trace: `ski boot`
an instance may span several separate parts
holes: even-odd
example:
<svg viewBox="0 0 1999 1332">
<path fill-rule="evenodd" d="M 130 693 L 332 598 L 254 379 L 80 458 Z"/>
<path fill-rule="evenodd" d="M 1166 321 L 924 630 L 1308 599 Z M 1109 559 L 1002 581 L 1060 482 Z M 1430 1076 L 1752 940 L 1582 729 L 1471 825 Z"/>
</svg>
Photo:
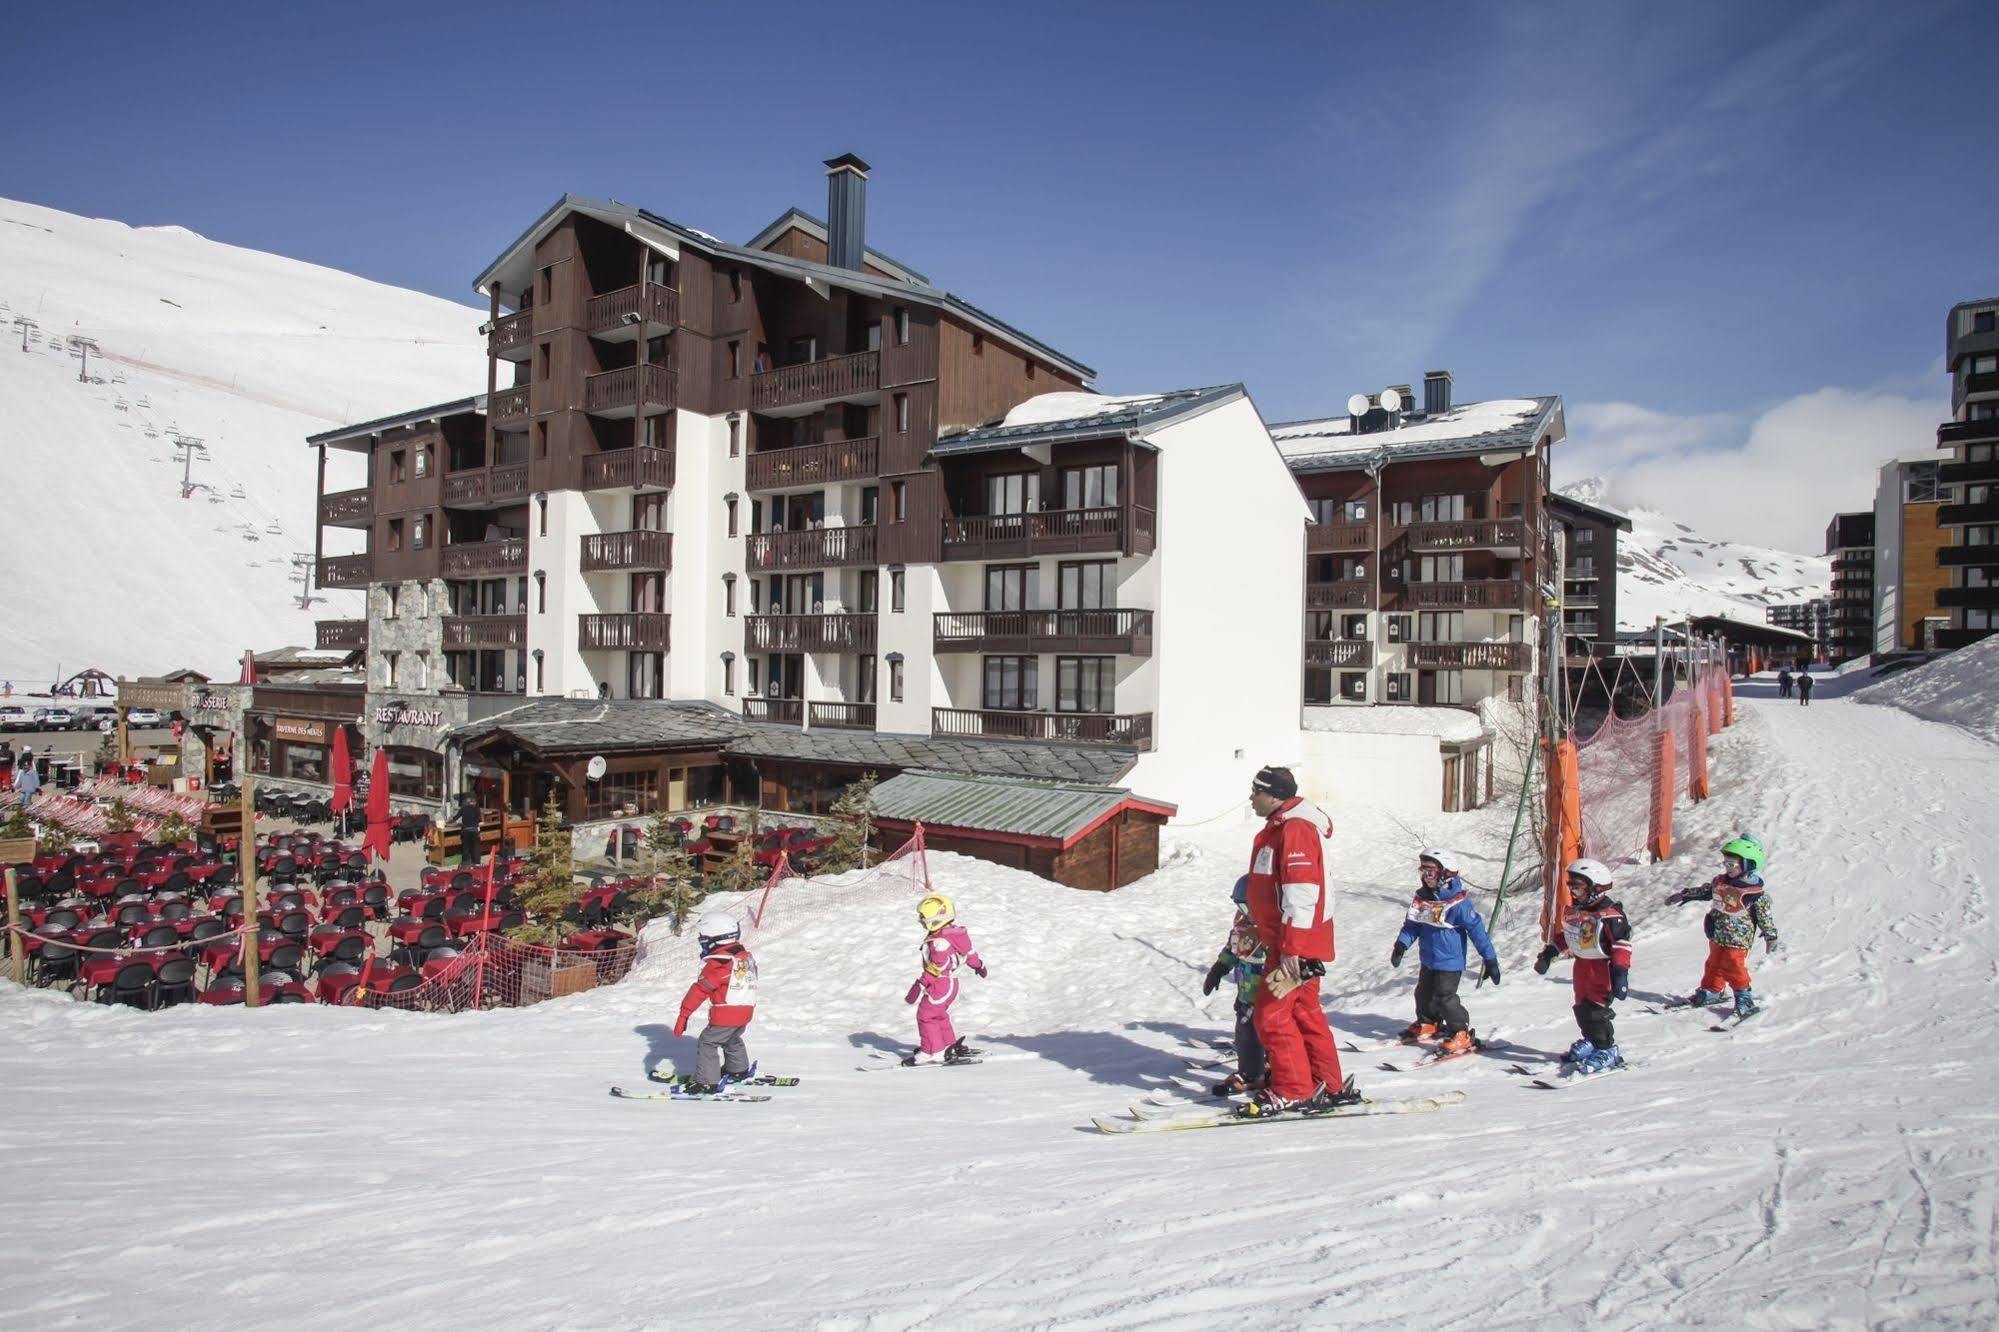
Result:
<svg viewBox="0 0 1999 1332">
<path fill-rule="evenodd" d="M 978 1056 L 977 1052 L 968 1047 L 964 1039 L 960 1038 L 955 1041 L 942 1053 L 942 1061 L 946 1063 L 957 1063 L 975 1060 Z"/>
<path fill-rule="evenodd" d="M 925 1051 L 919 1050 L 904 1058 L 901 1062 L 905 1066 L 913 1066 L 935 1064 L 941 1064 L 947 1062 L 947 1051 Z"/>
<path fill-rule="evenodd" d="M 1421 1044 L 1430 1042 L 1437 1034 L 1437 1024 L 1418 1021 L 1398 1033 L 1398 1040 L 1404 1043 Z"/>
<path fill-rule="evenodd" d="M 1212 1093 L 1217 1096 L 1226 1097 L 1257 1092 L 1264 1086 L 1263 1082 L 1251 1082 L 1238 1072 L 1230 1075 L 1213 1086 Z"/>
<path fill-rule="evenodd" d="M 1469 1053 L 1476 1047 L 1474 1033 L 1469 1029 L 1462 1029 L 1439 1043 L 1436 1048 L 1436 1052 L 1439 1057 Z"/>
<path fill-rule="evenodd" d="M 1575 1071 L 1579 1074 L 1595 1074 L 1621 1067 L 1624 1062 L 1618 1048 L 1614 1045 L 1593 1049 L 1589 1055 L 1577 1061 Z"/>
<path fill-rule="evenodd" d="M 1686 1006 L 1703 1007 L 1713 1005 L 1722 1001 L 1726 997 L 1722 991 L 1701 988 L 1696 990 L 1685 1002 Z"/>
<path fill-rule="evenodd" d="M 724 1088 L 734 1085 L 746 1083 L 754 1080 L 757 1075 L 757 1064 L 753 1062 L 748 1069 L 738 1073 L 732 1073 L 726 1070 L 722 1074 L 718 1085 Z"/>
<path fill-rule="evenodd" d="M 1310 1110 L 1332 1110 L 1362 1103 L 1365 1098 L 1355 1085 L 1353 1075 L 1347 1075 L 1339 1092 L 1332 1092 L 1321 1084 L 1307 1104 Z"/>
<path fill-rule="evenodd" d="M 1587 1038 L 1581 1038 L 1574 1042 L 1562 1056 L 1563 1062 L 1579 1066 L 1586 1060 L 1596 1053 L 1596 1048 Z"/>
<path fill-rule="evenodd" d="M 678 1089 L 683 1096 L 712 1096 L 721 1094 L 726 1086 L 726 1077 L 721 1084 L 712 1084 L 691 1080 L 683 1085 Z"/>
<path fill-rule="evenodd" d="M 1760 1010 L 1760 1006 L 1757 1002 L 1751 990 L 1745 989 L 1734 992 L 1734 1009 L 1738 1019 L 1748 1018 Z"/>
</svg>

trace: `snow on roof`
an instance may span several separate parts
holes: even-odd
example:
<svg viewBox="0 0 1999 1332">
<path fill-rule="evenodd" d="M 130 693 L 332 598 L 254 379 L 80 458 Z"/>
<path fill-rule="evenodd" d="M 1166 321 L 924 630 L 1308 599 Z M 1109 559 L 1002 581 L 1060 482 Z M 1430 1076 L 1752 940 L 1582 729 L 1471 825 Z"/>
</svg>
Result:
<svg viewBox="0 0 1999 1332">
<path fill-rule="evenodd" d="M 1477 739 L 1485 729 L 1478 714 L 1452 707 L 1368 706 L 1309 706 L 1304 709 L 1303 730 L 1360 734 L 1430 736 L 1442 741 L 1461 741 Z"/>
<path fill-rule="evenodd" d="M 1987 741 L 1999 744 L 1999 635 L 1979 641 L 1918 667 L 1857 690 L 1853 696 L 1860 703 L 1898 707 L 1916 716 L 1960 728 Z"/>
<path fill-rule="evenodd" d="M 1082 392 L 1060 392 L 1041 395 L 1017 406 L 1001 424 L 966 429 L 940 438 L 931 451 L 940 456 L 1011 448 L 1074 439 L 1092 439 L 1121 435 L 1142 443 L 1150 432 L 1247 395 L 1240 383 L 1149 394 L 1114 396 Z"/>
<path fill-rule="evenodd" d="M 1042 394 L 1028 399 L 1010 410 L 1001 424 L 1005 427 L 1036 425 L 1077 420 L 1111 413 L 1126 405 L 1149 404 L 1162 401 L 1165 394 L 1105 395 L 1082 391 L 1063 391 Z"/>
<path fill-rule="evenodd" d="M 1322 457 L 1340 457 L 1380 451 L 1448 452 L 1470 445 L 1488 449 L 1529 447 L 1534 441 L 1534 425 L 1560 402 L 1556 397 L 1501 399 L 1458 404 L 1441 414 L 1406 416 L 1404 426 L 1355 434 L 1348 415 L 1273 424 L 1270 433 L 1288 462 L 1299 463 Z"/>
</svg>

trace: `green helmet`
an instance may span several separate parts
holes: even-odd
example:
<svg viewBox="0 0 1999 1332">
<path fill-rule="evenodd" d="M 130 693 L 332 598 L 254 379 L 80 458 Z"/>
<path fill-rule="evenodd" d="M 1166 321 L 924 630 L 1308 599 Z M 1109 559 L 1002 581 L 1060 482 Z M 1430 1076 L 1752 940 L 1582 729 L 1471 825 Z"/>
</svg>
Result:
<svg viewBox="0 0 1999 1332">
<path fill-rule="evenodd" d="M 1765 851 L 1758 841 L 1746 836 L 1740 836 L 1724 844 L 1722 848 L 1723 856 L 1733 856 L 1741 860 L 1753 871 L 1760 873 L 1765 860 Z"/>
</svg>

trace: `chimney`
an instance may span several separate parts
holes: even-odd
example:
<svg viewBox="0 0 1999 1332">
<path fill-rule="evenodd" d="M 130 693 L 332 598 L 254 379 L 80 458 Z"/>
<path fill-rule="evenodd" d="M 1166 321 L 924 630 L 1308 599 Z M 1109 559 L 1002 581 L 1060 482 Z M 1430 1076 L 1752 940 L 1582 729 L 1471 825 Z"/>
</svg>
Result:
<svg viewBox="0 0 1999 1332">
<path fill-rule="evenodd" d="M 828 173 L 827 237 L 829 265 L 857 271 L 863 269 L 866 187 L 869 164 L 849 152 L 825 162 Z"/>
<path fill-rule="evenodd" d="M 1453 379 L 1449 370 L 1431 370 L 1426 373 L 1424 381 L 1425 395 L 1425 415 L 1433 415 L 1448 411 L 1451 407 Z"/>
</svg>

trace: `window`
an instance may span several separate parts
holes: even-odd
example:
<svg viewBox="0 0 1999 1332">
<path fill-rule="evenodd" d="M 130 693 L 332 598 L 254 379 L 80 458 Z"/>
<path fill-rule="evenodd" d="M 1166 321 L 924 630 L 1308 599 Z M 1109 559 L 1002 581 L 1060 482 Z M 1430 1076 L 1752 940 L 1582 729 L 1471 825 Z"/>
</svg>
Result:
<svg viewBox="0 0 1999 1332">
<path fill-rule="evenodd" d="M 734 617 L 736 613 L 736 590 L 735 579 L 733 575 L 725 575 L 723 580 L 724 586 L 725 617 Z"/>
<path fill-rule="evenodd" d="M 427 540 L 427 517 L 419 516 L 412 519 L 412 549 L 420 551 L 426 548 Z"/>
<path fill-rule="evenodd" d="M 546 537 L 548 533 L 548 497 L 545 493 L 537 496 L 538 520 L 538 535 Z"/>
<path fill-rule="evenodd" d="M 732 415 L 728 419 L 728 456 L 732 458 L 740 456 L 741 446 L 741 417 Z"/>
<path fill-rule="evenodd" d="M 1999 399 L 1967 403 L 1965 410 L 1965 420 L 1970 421 L 1982 421 L 1999 419 Z"/>
<path fill-rule="evenodd" d="M 545 460 L 548 456 L 548 423 L 544 421 L 536 421 L 534 425 L 536 444 L 536 458 Z"/>
<path fill-rule="evenodd" d="M 904 697 L 904 662 L 899 655 L 893 655 L 889 658 L 890 702 L 902 702 Z"/>
<path fill-rule="evenodd" d="M 1342 617 L 1342 637 L 1349 640 L 1365 641 L 1368 637 L 1368 623 L 1366 614 L 1349 614 Z"/>
<path fill-rule="evenodd" d="M 896 307 L 894 311 L 895 335 L 895 341 L 897 346 L 907 346 L 910 340 L 910 323 L 908 310 L 904 307 Z"/>
<path fill-rule="evenodd" d="M 861 525 L 872 526 L 878 522 L 879 500 L 879 486 L 870 485 L 862 488 L 860 495 L 860 512 L 859 521 Z"/>
<path fill-rule="evenodd" d="M 1411 625 L 1411 617 L 1405 614 L 1385 616 L 1385 624 L 1386 642 L 1391 643 L 1401 643 L 1409 641 L 1409 636 Z"/>
<path fill-rule="evenodd" d="M 735 691 L 734 678 L 734 655 L 725 653 L 722 660 L 723 674 L 723 691 L 725 695 L 733 695 Z"/>
<path fill-rule="evenodd" d="M 983 610 L 990 612 L 1009 612 L 1035 609 L 1039 600 L 1038 585 L 1038 567 L 1034 565 L 993 565 L 985 568 Z"/>
<path fill-rule="evenodd" d="M 890 570 L 891 610 L 895 613 L 902 613 L 905 608 L 905 572 L 899 568 Z"/>
<path fill-rule="evenodd" d="M 989 475 L 985 480 L 985 512 L 989 515 L 1012 515 L 1033 512 L 1039 508 L 1039 472 L 1020 472 Z"/>
<path fill-rule="evenodd" d="M 390 583 L 383 588 L 384 619 L 396 619 L 399 609 L 401 583 Z"/>
<path fill-rule="evenodd" d="M 893 395 L 893 404 L 895 428 L 896 433 L 906 433 L 909 429 L 909 402 L 907 393 L 898 393 Z"/>
<path fill-rule="evenodd" d="M 1966 451 L 1966 462 L 1989 462 L 1994 460 L 1995 456 L 1999 456 L 1999 444 L 1987 443 L 1968 444 Z"/>
<path fill-rule="evenodd" d="M 1439 704 L 1454 704 L 1461 703 L 1463 698 L 1462 672 L 1455 670 L 1444 670 L 1430 673 L 1433 690 L 1432 701 Z"/>
<path fill-rule="evenodd" d="M 1909 466 L 1905 486 L 1905 501 L 1912 503 L 1936 502 L 1947 497 L 1946 493 L 1948 488 L 1941 485 L 1938 478 L 1939 463 L 1919 463 Z"/>
<path fill-rule="evenodd" d="M 891 521 L 897 523 L 905 522 L 907 517 L 906 504 L 906 487 L 905 482 L 899 480 L 891 482 Z"/>
<path fill-rule="evenodd" d="M 991 656 L 983 659 L 983 708 L 991 710 L 1034 710 L 1037 705 L 1038 658 L 1033 656 Z"/>
<path fill-rule="evenodd" d="M 632 652 L 627 654 L 627 666 L 626 697 L 638 699 L 655 699 L 663 697 L 663 654 L 655 652 Z"/>
<path fill-rule="evenodd" d="M 535 674 L 535 689 L 538 694 L 545 690 L 544 672 L 544 657 L 542 651 L 538 649 L 533 654 Z"/>
<path fill-rule="evenodd" d="M 1572 544 L 1578 548 L 1588 548 L 1594 546 L 1595 529 L 1590 527 L 1579 527 L 1574 530 Z"/>
<path fill-rule="evenodd" d="M 738 535 L 738 513 L 736 497 L 725 498 L 726 518 L 726 535 L 732 539 Z"/>
<path fill-rule="evenodd" d="M 1412 697 L 1410 688 L 1411 678 L 1407 672 L 1387 673 L 1384 678 L 1385 686 L 1385 700 L 1389 702 L 1410 702 Z"/>
<path fill-rule="evenodd" d="M 1999 372 L 1999 355 L 1985 355 L 1971 357 L 1970 373 L 1974 375 L 1984 375 Z"/>
<path fill-rule="evenodd" d="M 396 552 L 402 550 L 403 544 L 404 520 L 398 518 L 388 520 L 387 526 L 386 549 L 390 552 Z"/>
<path fill-rule="evenodd" d="M 1308 510 L 1314 523 L 1324 524 L 1332 521 L 1339 510 L 1339 502 L 1329 498 L 1307 498 Z"/>
<path fill-rule="evenodd" d="M 1321 668 L 1307 668 L 1304 673 L 1303 702 L 1307 705 L 1325 705 L 1330 703 L 1332 695 L 1331 671 Z"/>
<path fill-rule="evenodd" d="M 1526 621 L 1524 615 L 1514 614 L 1508 617 L 1508 641 L 1517 643 L 1526 641 Z"/>
<path fill-rule="evenodd" d="M 1369 520 L 1368 503 L 1364 500 L 1350 500 L 1344 504 L 1344 518 L 1350 522 L 1364 522 Z"/>
<path fill-rule="evenodd" d="M 1118 503 L 1118 468 L 1114 463 L 1086 467 L 1064 469 L 1062 473 L 1063 493 L 1063 508 L 1072 510 L 1116 507 Z"/>
<path fill-rule="evenodd" d="M 633 612 L 656 613 L 665 611 L 665 575 L 657 572 L 645 573 L 635 573 L 628 575 L 628 609 Z"/>
<path fill-rule="evenodd" d="M 415 455 L 415 475 L 419 480 L 430 475 L 432 449 L 428 446 L 424 446 L 417 449 Z"/>
<path fill-rule="evenodd" d="M 1463 641 L 1463 613 L 1456 611 L 1444 612 L 1420 612 L 1417 616 L 1417 641 L 1429 643 Z"/>
<path fill-rule="evenodd" d="M 879 574 L 875 569 L 861 570 L 858 576 L 858 591 L 855 609 L 861 613 L 875 613 L 878 608 Z"/>
<path fill-rule="evenodd" d="M 1037 368 L 1036 364 L 1031 360 L 1024 361 L 1024 368 L 1025 378 L 1030 381 L 1036 379 Z"/>
<path fill-rule="evenodd" d="M 1427 583 L 1434 582 L 1463 582 L 1464 558 L 1461 554 L 1434 556 L 1422 556 L 1413 561 L 1415 581 Z"/>
<path fill-rule="evenodd" d="M 424 651 L 418 651 L 415 657 L 415 678 L 413 684 L 413 688 L 419 691 L 427 691 L 430 687 L 430 665 L 428 653 Z"/>
<path fill-rule="evenodd" d="M 729 302 L 733 304 L 741 301 L 743 292 L 742 273 L 738 270 L 732 270 L 727 274 L 728 280 Z"/>
<path fill-rule="evenodd" d="M 1999 320 L 1999 311 L 1991 310 L 1980 310 L 1972 313 L 1971 317 L 1972 331 L 1982 333 L 1995 331 L 1995 322 Z"/>
<path fill-rule="evenodd" d="M 1367 696 L 1366 689 L 1367 676 L 1365 672 L 1341 672 L 1340 677 L 1340 698 L 1350 701 L 1365 701 Z"/>
<path fill-rule="evenodd" d="M 671 430 L 671 417 L 664 415 L 650 415 L 645 418 L 644 444 L 648 447 L 655 448 L 670 447 L 672 441 Z"/>
<path fill-rule="evenodd" d="M 1087 562 L 1063 562 L 1058 567 L 1058 608 L 1066 610 L 1107 609 L 1116 607 L 1116 561 L 1091 561 Z"/>
<path fill-rule="evenodd" d="M 972 336 L 971 353 L 976 357 L 982 357 L 984 350 L 984 339 L 982 334 L 974 332 Z"/>
<path fill-rule="evenodd" d="M 1115 658 L 1106 656 L 1060 657 L 1056 658 L 1057 680 L 1056 710 L 1061 712 L 1114 713 Z"/>
<path fill-rule="evenodd" d="M 634 495 L 631 506 L 631 526 L 633 530 L 659 532 L 667 531 L 668 495 L 660 492 Z"/>
<path fill-rule="evenodd" d="M 1570 572 L 1581 578 L 1595 578 L 1595 561 L 1593 555 L 1575 558 L 1570 561 Z"/>
<path fill-rule="evenodd" d="M 1525 698 L 1524 679 L 1518 675 L 1512 675 L 1508 681 L 1508 697 L 1510 702 L 1523 702 Z"/>
<path fill-rule="evenodd" d="M 397 680 L 399 660 L 399 653 L 394 651 L 383 652 L 384 674 L 384 688 L 393 689 L 397 688 Z"/>
<path fill-rule="evenodd" d="M 731 380 L 739 378 L 741 371 L 741 340 L 729 340 L 726 344 L 725 378 Z"/>
<path fill-rule="evenodd" d="M 537 588 L 537 614 L 546 614 L 546 572 L 539 570 L 534 574 Z"/>
<path fill-rule="evenodd" d="M 407 450 L 396 450 L 391 452 L 391 482 L 397 484 L 404 483 L 407 479 L 406 461 L 407 457 Z"/>
</svg>

